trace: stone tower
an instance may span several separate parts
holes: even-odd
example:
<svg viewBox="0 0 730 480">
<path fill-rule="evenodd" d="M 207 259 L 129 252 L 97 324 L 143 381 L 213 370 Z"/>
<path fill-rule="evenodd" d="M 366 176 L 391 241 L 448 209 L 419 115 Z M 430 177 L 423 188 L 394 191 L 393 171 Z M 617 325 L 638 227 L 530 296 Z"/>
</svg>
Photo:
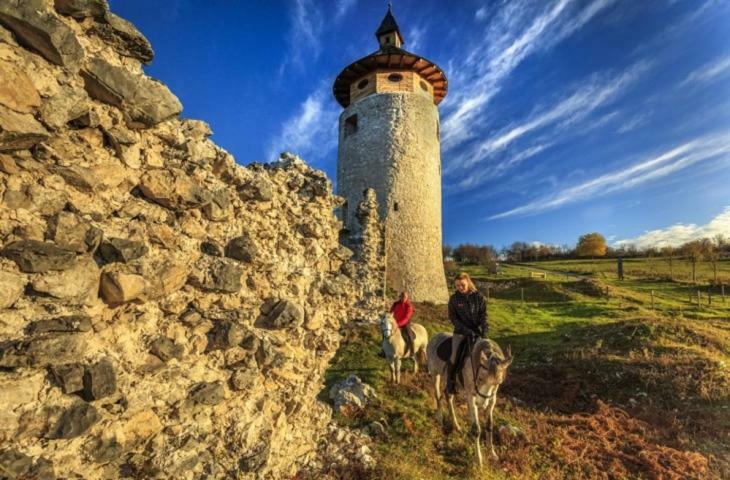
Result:
<svg viewBox="0 0 730 480">
<path fill-rule="evenodd" d="M 438 105 L 447 93 L 447 80 L 443 71 L 431 61 L 403 49 L 404 39 L 389 5 L 388 11 L 376 33 L 379 49 L 347 66 L 336 78 L 333 88 L 336 99 L 345 109 L 339 119 L 338 192 L 346 201 L 341 210 L 345 240 L 355 247 L 361 237 L 360 227 L 354 213 L 367 188 L 373 188 L 377 195 L 380 216 L 385 225 L 386 277 L 388 289 L 408 291 L 414 300 L 444 303 L 448 298 L 442 258 L 441 201 L 441 171 Z"/>
</svg>

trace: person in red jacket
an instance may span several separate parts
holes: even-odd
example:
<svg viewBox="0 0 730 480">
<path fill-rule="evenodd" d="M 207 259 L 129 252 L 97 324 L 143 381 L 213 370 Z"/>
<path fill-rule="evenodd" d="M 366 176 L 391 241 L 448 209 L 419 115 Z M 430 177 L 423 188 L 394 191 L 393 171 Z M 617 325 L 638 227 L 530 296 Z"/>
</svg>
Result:
<svg viewBox="0 0 730 480">
<path fill-rule="evenodd" d="M 400 295 L 399 300 L 393 303 L 389 313 L 392 313 L 399 328 L 402 336 L 406 344 L 405 356 L 409 356 L 413 354 L 413 336 L 410 327 L 410 320 L 413 314 L 413 307 L 409 300 L 407 292 L 403 291 Z"/>
</svg>

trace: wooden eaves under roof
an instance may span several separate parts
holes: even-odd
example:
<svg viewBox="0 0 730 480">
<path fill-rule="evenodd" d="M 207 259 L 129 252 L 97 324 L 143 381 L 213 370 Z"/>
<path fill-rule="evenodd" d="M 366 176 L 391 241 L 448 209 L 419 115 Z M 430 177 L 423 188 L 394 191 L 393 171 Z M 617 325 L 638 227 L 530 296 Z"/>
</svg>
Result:
<svg viewBox="0 0 730 480">
<path fill-rule="evenodd" d="M 436 64 L 431 61 L 400 48 L 392 46 L 386 46 L 375 52 L 354 62 L 342 70 L 335 80 L 333 87 L 333 93 L 339 104 L 346 108 L 350 103 L 350 87 L 354 81 L 369 73 L 380 70 L 385 70 L 412 71 L 418 74 L 432 85 L 434 96 L 434 104 L 438 105 L 446 95 L 448 88 L 448 81 L 444 73 Z"/>
</svg>

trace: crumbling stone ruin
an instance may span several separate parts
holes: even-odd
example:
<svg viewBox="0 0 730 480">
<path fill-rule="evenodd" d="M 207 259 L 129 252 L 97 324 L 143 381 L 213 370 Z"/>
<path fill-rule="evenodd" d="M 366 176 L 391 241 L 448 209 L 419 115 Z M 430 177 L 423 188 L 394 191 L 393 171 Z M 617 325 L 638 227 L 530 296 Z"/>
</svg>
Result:
<svg viewBox="0 0 730 480">
<path fill-rule="evenodd" d="M 365 313 L 355 306 L 362 293 L 362 265 L 337 241 L 341 224 L 332 214 L 339 202 L 327 178 L 290 154 L 273 164 L 242 167 L 209 139 L 212 130 L 202 121 L 177 119 L 183 107 L 165 85 L 145 75 L 140 67 L 154 58 L 150 44 L 133 25 L 109 12 L 106 0 L 2 0 L 0 8 L 0 393 L 0 476 L 10 478 L 286 478 L 323 464 L 317 453 L 329 438 L 354 438 L 331 424 L 331 408 L 315 399 L 323 389 L 323 373 L 339 344 L 338 326 Z M 367 449 L 353 445 L 361 453 L 339 457 L 367 461 Z"/>
<path fill-rule="evenodd" d="M 375 190 L 369 188 L 364 193 L 362 201 L 358 204 L 356 215 L 362 235 L 354 248 L 359 258 L 359 269 L 357 277 L 362 287 L 360 302 L 365 311 L 380 312 L 387 306 L 385 276 L 386 262 L 384 226 L 379 217 L 377 197 Z"/>
</svg>

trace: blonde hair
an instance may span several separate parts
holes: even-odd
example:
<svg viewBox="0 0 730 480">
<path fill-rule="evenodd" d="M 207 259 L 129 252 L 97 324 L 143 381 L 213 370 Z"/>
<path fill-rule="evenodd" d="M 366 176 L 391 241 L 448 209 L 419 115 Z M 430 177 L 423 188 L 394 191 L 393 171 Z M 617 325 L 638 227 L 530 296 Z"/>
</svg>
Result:
<svg viewBox="0 0 730 480">
<path fill-rule="evenodd" d="M 465 281 L 467 285 L 467 290 L 470 294 L 477 291 L 477 289 L 471 278 L 469 274 L 465 272 L 459 272 L 454 278 L 454 282 L 461 280 Z"/>
</svg>

